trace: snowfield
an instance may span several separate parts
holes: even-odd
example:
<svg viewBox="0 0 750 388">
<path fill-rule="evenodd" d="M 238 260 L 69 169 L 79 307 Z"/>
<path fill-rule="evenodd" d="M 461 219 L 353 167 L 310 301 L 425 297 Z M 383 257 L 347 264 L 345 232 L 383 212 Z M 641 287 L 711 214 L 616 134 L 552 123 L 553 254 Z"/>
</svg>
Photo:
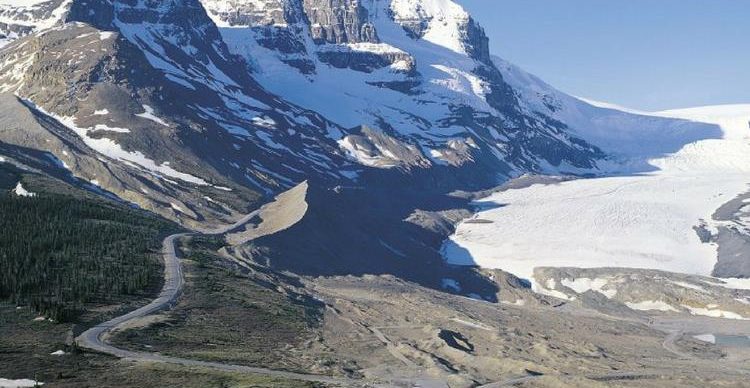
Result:
<svg viewBox="0 0 750 388">
<path fill-rule="evenodd" d="M 44 383 L 29 379 L 14 379 L 16 380 L 10 379 L 0 378 L 0 387 L 5 388 L 18 388 L 35 387 L 43 385 Z"/>
<path fill-rule="evenodd" d="M 553 185 L 539 185 L 497 193 L 480 202 L 487 209 L 474 216 L 493 223 L 462 223 L 442 248 L 444 256 L 449 263 L 501 269 L 532 281 L 534 267 L 618 267 L 655 269 L 683 273 L 709 275 L 717 261 L 717 248 L 715 244 L 702 242 L 695 230 L 699 226 L 715 233 L 715 226 L 712 215 L 720 206 L 748 190 L 750 172 L 750 105 L 735 105 L 662 112 L 650 115 L 691 120 L 717 125 L 724 134 L 720 137 L 688 142 L 677 152 L 645 161 L 654 168 L 653 172 L 569 181 Z"/>
</svg>

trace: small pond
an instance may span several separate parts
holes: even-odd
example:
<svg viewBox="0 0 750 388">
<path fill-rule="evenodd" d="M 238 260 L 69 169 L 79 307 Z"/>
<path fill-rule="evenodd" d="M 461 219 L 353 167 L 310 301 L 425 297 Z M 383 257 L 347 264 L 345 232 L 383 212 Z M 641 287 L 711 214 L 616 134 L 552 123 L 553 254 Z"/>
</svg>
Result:
<svg viewBox="0 0 750 388">
<path fill-rule="evenodd" d="M 750 347 L 750 336 L 738 335 L 707 334 L 705 334 L 692 336 L 696 339 L 706 342 L 713 343 L 719 346 L 730 347 Z"/>
</svg>

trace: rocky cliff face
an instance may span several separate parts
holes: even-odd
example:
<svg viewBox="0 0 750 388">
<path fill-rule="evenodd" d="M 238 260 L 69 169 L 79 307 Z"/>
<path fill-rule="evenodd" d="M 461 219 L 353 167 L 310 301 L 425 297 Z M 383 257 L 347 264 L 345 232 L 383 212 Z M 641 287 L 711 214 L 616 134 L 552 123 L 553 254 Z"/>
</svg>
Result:
<svg viewBox="0 0 750 388">
<path fill-rule="evenodd" d="M 375 43 L 379 42 L 375 26 L 371 23 L 367 8 L 363 7 L 360 0 L 302 0 L 303 9 L 309 23 L 312 39 L 317 43 Z"/>
</svg>

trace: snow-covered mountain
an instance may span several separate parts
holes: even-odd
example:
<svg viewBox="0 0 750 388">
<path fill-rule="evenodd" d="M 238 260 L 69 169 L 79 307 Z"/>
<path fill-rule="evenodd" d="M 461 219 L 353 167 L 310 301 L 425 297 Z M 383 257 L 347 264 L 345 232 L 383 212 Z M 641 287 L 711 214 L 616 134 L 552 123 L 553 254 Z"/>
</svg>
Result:
<svg viewBox="0 0 750 388">
<path fill-rule="evenodd" d="M 713 121 L 693 120 L 686 116 L 644 112 L 574 97 L 564 93 L 547 84 L 539 78 L 500 58 L 494 57 L 494 62 L 517 95 L 525 113 L 531 115 L 544 115 L 566 124 L 570 132 L 601 148 L 608 155 L 607 162 L 597 164 L 601 173 L 628 173 L 654 170 L 654 167 L 648 164 L 648 160 L 661 157 L 676 152 L 685 145 L 703 139 L 717 139 L 722 137 L 724 131 Z"/>
<path fill-rule="evenodd" d="M 491 55 L 485 31 L 457 4 L 448 0 L 221 0 L 128 1 L 86 0 L 0 1 L 0 30 L 8 43 L 0 52 L 0 91 L 18 99 L 3 98 L 9 104 L 20 104 L 39 120 L 38 133 L 4 130 L 0 141 L 17 148 L 45 151 L 61 166 L 86 184 L 191 226 L 230 221 L 270 195 L 308 179 L 332 185 L 414 186 L 424 190 L 484 189 L 526 172 L 579 173 L 644 170 L 651 166 L 639 164 L 647 156 L 666 154 L 695 139 L 719 136 L 716 126 L 628 113 L 596 107 L 553 89 L 536 78 Z"/>
<path fill-rule="evenodd" d="M 491 59 L 486 34 L 458 4 L 446 0 L 392 1 L 237 0 L 231 1 L 201 0 L 209 14 L 218 26 L 231 51 L 246 58 L 256 79 L 270 91 L 318 112 L 347 128 L 366 126 L 368 130 L 354 131 L 338 141 L 352 159 L 369 166 L 388 168 L 401 165 L 416 166 L 445 165 L 483 167 L 501 178 L 531 170 L 591 169 L 603 154 L 595 147 L 570 134 L 564 124 L 543 115 L 525 115 L 515 94 Z"/>
</svg>

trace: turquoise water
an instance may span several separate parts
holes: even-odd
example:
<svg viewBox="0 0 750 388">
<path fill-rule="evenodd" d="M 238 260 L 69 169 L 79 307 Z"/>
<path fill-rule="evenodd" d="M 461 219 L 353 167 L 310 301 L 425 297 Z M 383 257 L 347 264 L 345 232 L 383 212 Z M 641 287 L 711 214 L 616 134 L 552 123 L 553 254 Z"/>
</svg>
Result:
<svg viewBox="0 0 750 388">
<path fill-rule="evenodd" d="M 722 346 L 733 347 L 750 347 L 750 336 L 726 335 L 715 335 L 716 339 L 716 345 Z"/>
</svg>

